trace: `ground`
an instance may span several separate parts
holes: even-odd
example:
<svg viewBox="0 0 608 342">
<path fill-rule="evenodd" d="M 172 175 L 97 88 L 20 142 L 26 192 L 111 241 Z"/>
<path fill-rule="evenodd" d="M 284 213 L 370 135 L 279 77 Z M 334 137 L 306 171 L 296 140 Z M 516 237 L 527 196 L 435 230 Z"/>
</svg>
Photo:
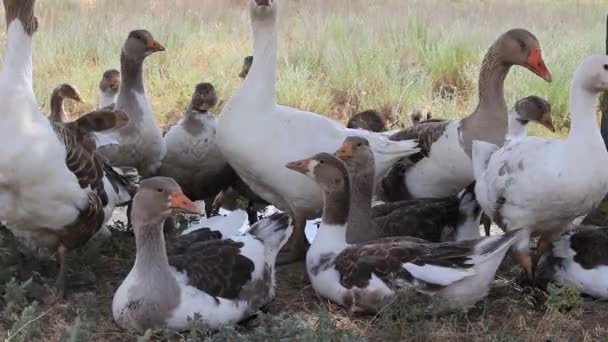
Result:
<svg viewBox="0 0 608 342">
<path fill-rule="evenodd" d="M 29 259 L 19 266 L 22 272 L 13 272 L 21 280 L 11 283 L 6 281 L 7 274 L 0 274 L 5 282 L 0 288 L 3 298 L 0 308 L 3 313 L 0 323 L 0 337 L 4 341 L 274 341 L 404 341 L 608 341 L 608 316 L 607 303 L 582 297 L 570 288 L 553 288 L 547 293 L 539 291 L 524 294 L 517 290 L 513 282 L 520 271 L 508 256 L 504 262 L 488 297 L 466 313 L 434 315 L 416 306 L 409 305 L 408 294 L 376 316 L 366 316 L 348 312 L 316 295 L 307 279 L 304 263 L 300 263 L 279 267 L 277 271 L 277 297 L 258 316 L 237 327 L 215 334 L 199 329 L 193 334 L 182 333 L 152 332 L 143 337 L 124 331 L 113 323 L 111 311 L 112 295 L 131 268 L 134 258 L 134 239 L 131 232 L 113 230 L 112 239 L 92 243 L 79 251 L 71 258 L 70 287 L 66 300 L 53 304 L 43 304 L 49 289 L 41 284 L 50 284 L 56 271 L 52 259 L 42 263 L 34 263 Z M 3 270 L 9 269 L 5 262 L 13 263 L 11 241 L 4 230 L 0 253 Z M 18 284 L 33 276 L 33 280 L 23 292 Z M 36 296 L 42 304 L 31 305 Z"/>
</svg>

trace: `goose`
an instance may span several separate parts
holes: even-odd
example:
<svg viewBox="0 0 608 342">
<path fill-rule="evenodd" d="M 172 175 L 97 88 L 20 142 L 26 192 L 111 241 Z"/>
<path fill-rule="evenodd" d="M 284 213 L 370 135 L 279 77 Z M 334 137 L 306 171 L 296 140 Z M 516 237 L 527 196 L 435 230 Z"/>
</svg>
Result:
<svg viewBox="0 0 608 342">
<path fill-rule="evenodd" d="M 166 153 L 166 148 L 159 128 L 154 118 L 150 102 L 144 86 L 143 65 L 144 59 L 153 53 L 166 50 L 163 46 L 159 44 L 147 30 L 135 30 L 130 32 L 121 52 L 121 71 L 122 81 L 116 102 L 115 109 L 128 113 L 130 123 L 108 135 L 119 143 L 104 146 L 98 150 L 115 165 L 128 166 L 136 168 L 142 177 L 147 178 L 156 174 L 161 165 Z"/>
<path fill-rule="evenodd" d="M 350 213 L 350 182 L 346 166 L 336 157 L 327 153 L 320 153 L 310 158 L 289 163 L 286 167 L 314 179 L 324 192 L 324 207 L 321 225 L 306 256 L 307 271 L 312 285 L 318 294 L 354 311 L 376 312 L 394 300 L 396 289 L 413 286 L 437 310 L 460 310 L 472 306 L 487 295 L 498 267 L 517 235 L 516 230 L 501 236 L 456 242 L 432 243 L 420 239 L 404 237 L 395 237 L 379 239 L 357 244 L 349 244 L 346 240 L 348 217 Z"/>
<path fill-rule="evenodd" d="M 608 299 L 608 251 L 606 247 L 608 243 L 608 227 L 581 225 L 568 230 L 557 240 L 552 243 L 549 249 L 539 260 L 538 277 L 555 282 L 561 285 L 572 284 L 581 292 L 599 299 Z"/>
<path fill-rule="evenodd" d="M 192 317 L 199 313 L 203 323 L 211 329 L 216 329 L 223 325 L 235 323 L 247 318 L 272 299 L 275 292 L 275 280 L 274 271 L 276 255 L 292 231 L 287 214 L 277 213 L 258 222 L 244 235 L 185 245 L 173 249 L 173 254 L 167 255 L 163 233 L 163 221 L 175 211 L 198 213 L 197 208 L 182 192 L 178 184 L 170 178 L 154 177 L 141 182 L 139 189 L 133 201 L 132 217 L 136 244 L 136 258 L 132 269 L 115 293 L 112 304 L 113 319 L 121 328 L 142 332 L 151 329 L 165 328 L 179 330 L 188 329 Z"/>
<path fill-rule="evenodd" d="M 105 217 L 104 206 L 108 200 L 108 193 L 113 189 L 105 186 L 103 179 L 105 166 L 94 150 L 79 142 L 77 131 L 63 124 L 51 121 L 39 111 L 38 102 L 33 91 L 32 68 L 33 36 L 37 29 L 37 20 L 34 15 L 35 0 L 4 0 L 7 29 L 6 49 L 0 74 L 0 136 L 5 147 L 0 154 L 0 221 L 5 222 L 15 235 L 37 246 L 56 249 L 60 267 L 55 283 L 57 300 L 63 296 L 66 283 L 66 253 L 84 244 L 102 227 Z"/>
<path fill-rule="evenodd" d="M 432 115 L 431 111 L 427 111 L 426 114 L 426 118 L 427 119 L 423 120 L 423 111 L 419 109 L 415 109 L 410 115 L 410 118 L 413 126 L 420 123 L 424 121 L 427 121 L 432 119 Z"/>
<path fill-rule="evenodd" d="M 570 94 L 571 129 L 566 139 L 556 139 L 537 137 L 522 137 L 500 148 L 487 142 L 475 141 L 473 155 L 476 183 L 476 194 L 479 202 L 484 210 L 498 226 L 505 230 L 524 228 L 525 232 L 514 247 L 516 257 L 526 271 L 524 280 L 534 281 L 534 264 L 529 253 L 529 238 L 532 233 L 541 235 L 538 245 L 539 254 L 546 252 L 551 242 L 559 237 L 562 232 L 574 219 L 586 214 L 600 203 L 608 191 L 608 156 L 596 120 L 596 110 L 599 94 L 608 89 L 608 56 L 595 55 L 587 58 L 576 69 L 571 83 Z"/>
<path fill-rule="evenodd" d="M 103 73 L 102 78 L 99 84 L 99 93 L 98 108 L 105 108 L 114 109 L 117 100 L 119 89 L 121 82 L 121 75 L 119 70 L 113 69 L 108 69 Z"/>
<path fill-rule="evenodd" d="M 373 132 L 382 132 L 386 131 L 386 118 L 380 112 L 373 110 L 366 110 L 355 114 L 351 117 L 347 123 L 347 128 L 353 128 L 364 129 Z"/>
<path fill-rule="evenodd" d="M 433 242 L 448 239 L 464 240 L 479 238 L 479 221 L 481 209 L 475 198 L 474 189 L 474 184 L 470 185 L 458 195 L 449 196 L 444 198 L 425 198 L 388 203 L 372 206 L 372 199 L 374 184 L 374 157 L 368 141 L 364 138 L 355 136 L 345 138 L 343 145 L 334 154 L 345 162 L 349 173 L 351 186 L 350 207 L 346 240 L 350 244 L 370 241 L 385 237 L 396 236 L 411 236 Z"/>
<path fill-rule="evenodd" d="M 415 141 L 391 142 L 379 133 L 373 133 L 363 130 L 349 129 L 325 116 L 276 104 L 277 43 L 276 20 L 279 0 L 249 0 L 254 39 L 254 53 L 253 63 L 247 77 L 227 102 L 223 109 L 217 131 L 218 144 L 224 157 L 253 192 L 280 210 L 291 213 L 294 223 L 294 231 L 285 251 L 279 256 L 279 263 L 284 264 L 303 258 L 307 247 L 304 229 L 307 219 L 317 217 L 321 214 L 323 204 L 321 192 L 314 182 L 307 178 L 301 177 L 284 168 L 285 163 L 319 151 L 335 151 L 347 135 L 358 135 L 367 137 L 375 154 L 376 175 L 383 176 L 393 163 L 400 158 L 417 152 Z M 260 153 L 264 154 L 265 158 L 260 158 Z"/>
<path fill-rule="evenodd" d="M 462 120 L 420 123 L 391 135 L 392 140 L 411 139 L 419 139 L 421 152 L 409 158 L 409 160 L 395 167 L 403 169 L 396 172 L 401 178 L 403 192 L 397 195 L 402 198 L 439 197 L 455 194 L 473 181 L 474 177 L 471 159 L 471 144 L 473 140 L 483 140 L 499 145 L 503 144 L 507 129 L 507 109 L 503 93 L 504 81 L 512 65 L 523 66 L 547 81 L 551 82 L 551 76 L 543 60 L 539 43 L 536 37 L 524 29 L 512 29 L 501 35 L 491 46 L 484 57 L 479 74 L 478 89 L 479 100 L 476 109 Z M 385 191 L 390 192 L 390 186 L 384 185 Z"/>
<path fill-rule="evenodd" d="M 517 139 L 527 136 L 527 124 L 532 121 L 537 122 L 549 129 L 552 133 L 556 131 L 552 121 L 550 103 L 546 100 L 537 96 L 530 96 L 525 98 L 518 100 L 508 115 L 508 129 L 506 137 L 506 143 L 511 142 Z M 485 235 L 489 237 L 491 228 L 492 221 L 484 212 L 481 218 L 481 222 L 484 228 Z"/>
<path fill-rule="evenodd" d="M 242 69 L 238 76 L 243 79 L 245 79 L 246 78 L 248 74 L 250 69 L 253 62 L 253 56 L 248 56 L 244 58 L 243 63 Z"/>
<path fill-rule="evenodd" d="M 168 128 L 164 135 L 164 140 L 167 150 L 166 156 L 158 173 L 163 176 L 172 178 L 178 182 L 186 195 L 193 200 L 205 200 L 205 212 L 208 217 L 212 215 L 214 198 L 224 189 L 226 189 L 235 182 L 236 174 L 223 157 L 216 143 L 216 130 L 218 119 L 210 110 L 217 104 L 217 95 L 212 84 L 204 82 L 196 85 L 190 104 L 183 117 L 174 125 Z"/>
<path fill-rule="evenodd" d="M 64 109 L 64 99 L 67 98 L 71 99 L 77 102 L 83 102 L 80 94 L 73 85 L 65 83 L 56 87 L 52 92 L 50 99 L 50 104 L 51 112 L 49 116 L 50 120 L 61 122 L 67 122 L 67 115 Z"/>
</svg>

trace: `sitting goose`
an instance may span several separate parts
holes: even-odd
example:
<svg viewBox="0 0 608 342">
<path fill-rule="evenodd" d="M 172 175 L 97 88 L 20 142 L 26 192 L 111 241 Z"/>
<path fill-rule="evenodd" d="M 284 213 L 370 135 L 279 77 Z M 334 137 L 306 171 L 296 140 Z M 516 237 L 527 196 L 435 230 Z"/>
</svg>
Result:
<svg viewBox="0 0 608 342">
<path fill-rule="evenodd" d="M 525 227 L 525 232 L 514 247 L 519 262 L 527 272 L 528 280 L 533 280 L 534 263 L 529 254 L 530 234 L 540 234 L 538 249 L 541 254 L 548 250 L 549 244 L 560 236 L 573 220 L 588 213 L 600 203 L 608 191 L 608 155 L 596 121 L 596 109 L 599 93 L 608 90 L 608 56 L 597 55 L 585 59 L 575 71 L 570 90 L 571 131 L 566 139 L 559 139 L 536 137 L 521 137 L 508 143 L 500 149 L 494 145 L 479 141 L 474 144 L 473 155 L 476 183 L 476 195 L 482 207 L 498 226 L 508 231 Z"/>
<path fill-rule="evenodd" d="M 499 145 L 504 143 L 507 127 L 507 109 L 503 92 L 504 81 L 512 65 L 519 65 L 527 68 L 547 81 L 551 81 L 551 74 L 547 69 L 542 58 L 539 42 L 531 33 L 523 29 L 512 29 L 500 36 L 489 49 L 483 60 L 479 74 L 478 89 L 479 101 L 475 110 L 468 116 L 460 120 L 437 122 L 433 120 L 407 128 L 391 136 L 392 140 L 419 139 L 421 152 L 409 158 L 405 164 L 396 166 L 406 170 L 400 172 L 403 191 L 398 199 L 428 197 L 442 197 L 456 193 L 475 180 L 471 159 L 471 145 L 473 140 L 487 141 Z M 390 192 L 391 185 L 385 187 L 386 192 Z"/>
<path fill-rule="evenodd" d="M 104 72 L 101 80 L 99 84 L 99 92 L 98 108 L 105 108 L 114 109 L 117 100 L 119 88 L 121 83 L 121 75 L 119 70 L 113 69 L 109 69 Z"/>
<path fill-rule="evenodd" d="M 291 233 L 288 215 L 278 213 L 258 222 L 244 235 L 229 238 L 189 244 L 174 248 L 172 256 L 166 253 L 163 232 L 163 221 L 175 211 L 197 213 L 196 206 L 182 193 L 178 184 L 170 178 L 156 177 L 142 182 L 133 202 L 132 215 L 136 240 L 136 258 L 132 269 L 114 295 L 112 306 L 113 317 L 117 324 L 123 328 L 142 332 L 148 329 L 166 328 L 180 330 L 187 329 L 194 314 L 200 314 L 203 323 L 212 329 L 238 322 L 249 317 L 274 297 L 275 285 L 274 267 L 276 255 Z"/>
<path fill-rule="evenodd" d="M 164 140 L 167 150 L 166 156 L 159 171 L 159 175 L 174 178 L 188 197 L 194 200 L 204 200 L 206 215 L 211 216 L 215 197 L 224 189 L 228 188 L 236 180 L 236 174 L 223 157 L 216 143 L 216 129 L 218 118 L 209 110 L 217 104 L 217 97 L 214 86 L 205 82 L 197 85 L 192 96 L 191 102 L 182 119 L 174 125 L 168 128 L 164 135 Z"/>
<path fill-rule="evenodd" d="M 357 244 L 349 244 L 345 239 L 348 229 L 347 225 L 349 213 L 350 182 L 346 167 L 338 158 L 326 153 L 320 153 L 311 158 L 287 164 L 287 168 L 297 171 L 315 180 L 324 193 L 324 207 L 321 225 L 307 254 L 306 261 L 308 275 L 314 289 L 322 296 L 355 311 L 377 312 L 393 301 L 398 288 L 413 287 L 439 309 L 456 310 L 470 307 L 487 295 L 497 269 L 516 236 L 515 231 L 503 235 L 458 242 L 432 243 L 420 239 L 404 237 L 385 238 Z"/>
<path fill-rule="evenodd" d="M 437 242 L 450 238 L 458 241 L 479 238 L 479 221 L 481 209 L 475 198 L 474 189 L 474 184 L 470 185 L 457 196 L 450 196 L 443 198 L 425 198 L 395 202 L 371 206 L 374 186 L 374 157 L 368 141 L 364 138 L 355 136 L 346 138 L 342 146 L 335 154 L 344 161 L 348 169 L 351 185 L 350 208 L 346 241 L 351 244 L 370 241 L 385 237 L 396 236 L 411 236 L 433 242 Z"/>
<path fill-rule="evenodd" d="M 2 140 L 0 155 L 0 221 L 6 222 L 14 234 L 42 247 L 56 248 L 60 265 L 56 283 L 59 297 L 64 293 L 66 271 L 65 256 L 67 251 L 83 245 L 100 229 L 106 217 L 103 209 L 113 188 L 104 184 L 104 162 L 92 149 L 81 143 L 77 131 L 60 123 L 50 121 L 41 113 L 33 90 L 32 69 L 32 39 L 37 27 L 37 21 L 34 15 L 35 0 L 4 0 L 7 29 L 6 49 L 0 76 L 0 115 L 3 123 L 0 127 L 0 136 Z"/>
<path fill-rule="evenodd" d="M 277 45 L 276 23 L 278 0 L 249 0 L 254 42 L 254 57 L 249 75 L 224 106 L 217 131 L 218 145 L 227 161 L 253 192 L 282 211 L 289 212 L 294 220 L 294 233 L 287 247 L 280 257 L 279 263 L 289 263 L 304 257 L 307 246 L 304 230 L 307 219 L 318 217 L 321 213 L 323 205 L 322 194 L 312 180 L 297 175 L 284 168 L 285 163 L 319 151 L 335 151 L 347 136 L 356 135 L 367 137 L 375 154 L 376 174 L 381 178 L 397 159 L 417 152 L 415 141 L 390 141 L 381 134 L 361 130 L 349 129 L 325 116 L 279 105 L 276 101 Z M 267 158 L 260 158 L 260 154 L 251 151 L 262 151 Z"/>
<path fill-rule="evenodd" d="M 556 282 L 561 285 L 572 284 L 581 292 L 600 299 L 608 299 L 608 249 L 608 227 L 586 226 L 579 226 L 567 231 L 557 240 L 553 242 L 548 252 L 540 260 L 538 274 L 539 278 Z"/>
<path fill-rule="evenodd" d="M 240 73 L 239 72 L 239 77 L 245 79 L 248 74 L 250 69 L 253 62 L 253 56 L 248 56 L 244 58 L 242 69 Z"/>
<path fill-rule="evenodd" d="M 67 122 L 67 115 L 64 108 L 64 99 L 68 98 L 78 102 L 83 102 L 80 93 L 76 90 L 74 86 L 65 83 L 56 87 L 53 91 L 51 95 L 50 102 L 50 106 L 51 112 L 48 119 L 59 122 Z"/>
<path fill-rule="evenodd" d="M 106 145 L 98 150 L 115 165 L 135 167 L 142 176 L 146 178 L 156 174 L 166 153 L 166 148 L 159 128 L 153 115 L 151 105 L 144 86 L 143 63 L 146 57 L 156 52 L 166 50 L 152 36 L 147 30 L 136 30 L 130 32 L 121 52 L 121 68 L 122 82 L 114 109 L 125 111 L 129 116 L 129 124 L 109 134 L 110 138 L 116 140 L 119 144 Z"/>
<path fill-rule="evenodd" d="M 377 111 L 369 109 L 365 111 L 359 112 L 355 114 L 351 117 L 347 123 L 347 128 L 353 128 L 364 129 L 373 132 L 382 132 L 386 131 L 386 119 L 383 114 Z"/>
</svg>

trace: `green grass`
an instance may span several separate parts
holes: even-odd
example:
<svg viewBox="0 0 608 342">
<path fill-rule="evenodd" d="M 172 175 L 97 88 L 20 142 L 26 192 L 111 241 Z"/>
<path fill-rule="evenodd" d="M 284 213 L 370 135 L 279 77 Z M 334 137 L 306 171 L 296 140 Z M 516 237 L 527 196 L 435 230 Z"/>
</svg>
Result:
<svg viewBox="0 0 608 342">
<path fill-rule="evenodd" d="M 421 1 L 382 0 L 373 2 L 359 0 L 281 1 L 280 25 L 278 98 L 281 103 L 329 115 L 342 121 L 355 111 L 373 108 L 392 114 L 398 124 L 408 124 L 407 114 L 415 108 L 428 107 L 439 117 L 456 118 L 466 115 L 476 104 L 476 81 L 480 62 L 488 46 L 503 32 L 514 27 L 526 27 L 539 38 L 547 64 L 555 79 L 549 85 L 523 68 L 515 68 L 507 80 L 506 95 L 510 105 L 518 98 L 534 94 L 547 97 L 553 105 L 557 125 L 566 133 L 568 124 L 568 87 L 573 70 L 586 55 L 603 52 L 605 9 L 601 1 L 538 0 L 533 2 L 507 1 L 435 0 Z M 237 76 L 244 56 L 251 54 L 251 34 L 246 1 L 183 0 L 179 1 L 145 0 L 41 0 L 37 6 L 41 27 L 35 38 L 35 89 L 43 109 L 48 111 L 48 95 L 57 84 L 68 81 L 74 83 L 84 95 L 87 104 L 72 109 L 79 112 L 91 109 L 96 104 L 98 79 L 105 69 L 117 66 L 121 46 L 129 30 L 146 27 L 167 48 L 166 52 L 153 55 L 146 63 L 146 82 L 156 115 L 161 124 L 174 120 L 186 106 L 194 84 L 204 80 L 214 84 L 225 101 L 241 81 Z M 443 86 L 453 87 L 458 95 L 446 100 L 432 94 Z M 547 134 L 544 130 L 534 127 L 532 133 Z"/>
</svg>

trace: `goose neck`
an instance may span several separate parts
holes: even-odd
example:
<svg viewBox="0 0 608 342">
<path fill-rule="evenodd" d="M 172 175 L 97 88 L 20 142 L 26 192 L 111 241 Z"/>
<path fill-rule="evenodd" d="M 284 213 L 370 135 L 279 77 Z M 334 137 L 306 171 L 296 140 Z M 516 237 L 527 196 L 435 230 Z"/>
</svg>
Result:
<svg viewBox="0 0 608 342">
<path fill-rule="evenodd" d="M 587 144 L 598 141 L 601 142 L 601 137 L 598 126 L 596 116 L 596 108 L 599 97 L 599 93 L 595 93 L 590 91 L 581 85 L 574 81 L 570 90 L 570 105 L 571 125 L 568 140 L 573 141 L 581 141 Z"/>
<path fill-rule="evenodd" d="M 20 20 L 14 20 L 8 25 L 7 34 L 7 38 L 5 56 L 1 74 L 3 80 L 11 82 L 11 85 L 25 85 L 33 90 L 32 71 L 32 36 L 26 33 L 23 25 Z"/>
<path fill-rule="evenodd" d="M 511 65 L 504 63 L 498 54 L 495 48 L 491 48 L 485 56 L 480 71 L 478 83 L 478 105 L 474 113 L 478 114 L 481 117 L 488 117 L 494 120 L 501 120 L 505 121 L 504 117 L 507 110 L 504 94 L 504 82 L 510 69 Z"/>
<path fill-rule="evenodd" d="M 121 55 L 121 67 L 122 83 L 119 91 L 121 95 L 129 91 L 134 90 L 140 93 L 144 93 L 143 68 L 143 58 L 133 58 L 128 56 L 123 52 Z"/>
<path fill-rule="evenodd" d="M 51 115 L 49 117 L 51 120 L 59 122 L 67 122 L 66 114 L 64 108 L 64 98 L 55 92 L 53 92 L 50 102 Z"/>
<path fill-rule="evenodd" d="M 165 273 L 169 273 L 169 265 L 166 250 L 164 237 L 162 231 L 162 222 L 149 222 L 141 223 L 134 221 L 134 225 L 138 225 L 135 230 L 136 250 L 136 258 L 134 268 L 141 270 L 146 273 L 150 272 L 152 274 Z"/>
<path fill-rule="evenodd" d="M 356 243 L 369 241 L 377 238 L 372 225 L 371 211 L 371 207 L 373 192 L 374 171 L 373 167 L 368 169 L 349 170 L 351 185 L 350 208 L 347 222 L 346 241 L 349 243 Z"/>
<path fill-rule="evenodd" d="M 511 140 L 526 136 L 527 136 L 527 125 L 530 121 L 519 118 L 515 111 L 511 111 L 508 116 L 508 130 L 506 140 Z"/>
</svg>

